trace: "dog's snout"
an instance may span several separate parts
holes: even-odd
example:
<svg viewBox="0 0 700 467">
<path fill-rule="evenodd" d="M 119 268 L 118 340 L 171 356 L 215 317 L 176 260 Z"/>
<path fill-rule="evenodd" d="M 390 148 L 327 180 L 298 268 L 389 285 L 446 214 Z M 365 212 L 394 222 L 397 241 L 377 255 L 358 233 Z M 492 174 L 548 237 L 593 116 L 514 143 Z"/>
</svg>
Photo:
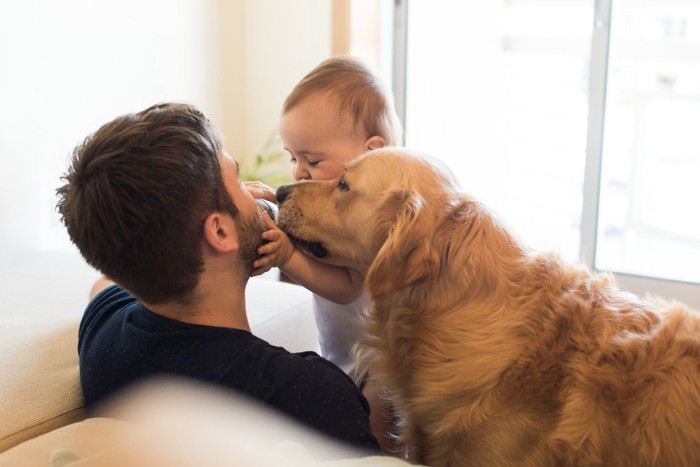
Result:
<svg viewBox="0 0 700 467">
<path fill-rule="evenodd" d="M 276 191 L 276 196 L 278 204 L 278 205 L 283 203 L 284 201 L 289 195 L 291 191 L 291 187 L 288 185 L 284 185 L 279 187 Z"/>
</svg>

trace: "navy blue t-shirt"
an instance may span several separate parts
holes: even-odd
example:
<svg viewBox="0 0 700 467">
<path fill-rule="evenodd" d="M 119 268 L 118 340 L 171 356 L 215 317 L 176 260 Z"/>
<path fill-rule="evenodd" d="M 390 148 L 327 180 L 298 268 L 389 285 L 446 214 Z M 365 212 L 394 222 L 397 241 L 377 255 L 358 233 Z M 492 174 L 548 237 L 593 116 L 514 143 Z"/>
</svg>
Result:
<svg viewBox="0 0 700 467">
<path fill-rule="evenodd" d="M 80 325 L 79 334 L 80 379 L 87 410 L 115 392 L 142 379 L 156 375 L 173 375 L 190 378 L 237 390 L 283 412 L 314 429 L 358 447 L 378 451 L 378 445 L 370 430 L 367 401 L 349 377 L 336 366 L 313 352 L 291 353 L 282 348 L 273 346 L 245 330 L 189 324 L 164 317 L 149 311 L 130 294 L 117 286 L 110 286 L 98 294 L 88 305 Z"/>
</svg>

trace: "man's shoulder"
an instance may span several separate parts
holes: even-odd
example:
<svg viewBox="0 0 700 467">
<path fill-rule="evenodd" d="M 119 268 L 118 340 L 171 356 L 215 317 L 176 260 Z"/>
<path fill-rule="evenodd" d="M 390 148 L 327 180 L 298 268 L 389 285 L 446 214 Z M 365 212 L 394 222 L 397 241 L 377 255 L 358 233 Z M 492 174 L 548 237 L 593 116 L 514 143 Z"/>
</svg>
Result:
<svg viewBox="0 0 700 467">
<path fill-rule="evenodd" d="M 116 285 L 110 285 L 95 295 L 88 304 L 84 312 L 81 322 L 78 336 L 82 337 L 91 332 L 98 324 L 107 320 L 120 310 L 135 303 L 136 299 L 130 294 Z"/>
<path fill-rule="evenodd" d="M 85 313 L 89 314 L 97 312 L 105 308 L 112 307 L 110 308 L 119 307 L 135 302 L 136 300 L 130 293 L 115 284 L 113 284 L 104 288 L 93 297 L 87 305 Z"/>
</svg>

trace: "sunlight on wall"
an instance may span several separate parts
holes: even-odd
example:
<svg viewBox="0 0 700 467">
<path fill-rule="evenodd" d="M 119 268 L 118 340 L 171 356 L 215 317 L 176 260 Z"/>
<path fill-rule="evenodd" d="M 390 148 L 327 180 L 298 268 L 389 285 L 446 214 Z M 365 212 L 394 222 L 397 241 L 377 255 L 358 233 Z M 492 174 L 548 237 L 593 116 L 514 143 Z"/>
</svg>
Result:
<svg viewBox="0 0 700 467">
<path fill-rule="evenodd" d="M 408 41 L 410 48 L 407 73 L 406 144 L 429 152 L 445 161 L 454 171 L 464 190 L 489 205 L 532 247 L 539 250 L 556 250 L 569 260 L 578 259 L 580 241 L 581 191 L 585 158 L 588 74 L 592 5 L 549 4 L 546 8 L 524 3 L 482 1 L 475 3 L 452 0 L 440 2 L 444 6 L 449 5 L 449 15 L 422 2 L 410 3 Z"/>
<path fill-rule="evenodd" d="M 234 157 L 243 158 L 254 156 L 277 129 L 279 114 L 283 100 L 297 82 L 315 66 L 331 54 L 331 2 L 324 0 L 256 0 L 238 1 L 220 0 L 222 14 L 221 27 L 222 60 L 224 65 L 222 77 L 223 100 L 228 102 L 221 128 L 225 136 L 227 149 Z M 228 51 L 241 54 L 234 60 Z M 229 21 L 238 15 L 239 21 Z"/>
<path fill-rule="evenodd" d="M 120 114 L 140 110 L 158 101 L 169 100 L 187 101 L 199 106 L 213 118 L 218 118 L 219 110 L 216 85 L 216 54 L 201 53 L 215 46 L 215 30 L 210 28 L 213 2 L 159 0 L 146 2 L 128 1 L 72 1 L 56 2 L 45 1 L 13 2 L 11 6 L 2 5 L 0 15 L 0 51 L 3 67 L 1 78 L 0 158 L 7 169 L 0 176 L 0 211 L 3 217 L 3 253 L 18 253 L 25 248 L 67 245 L 67 240 L 54 212 L 54 193 L 72 148 L 100 125 Z"/>
<path fill-rule="evenodd" d="M 104 123 L 121 114 L 141 110 L 159 101 L 186 101 L 200 107 L 224 133 L 226 148 L 240 158 L 258 150 L 276 127 L 281 102 L 297 80 L 330 53 L 330 4 L 324 0 L 151 0 L 144 2 L 133 0 L 64 0 L 34 0 L 25 2 L 7 2 L 0 5 L 0 99 L 3 111 L 0 115 L 0 201 L 0 262 L 20 257 L 27 249 L 72 248 L 55 211 L 55 193 L 73 147 Z"/>
</svg>

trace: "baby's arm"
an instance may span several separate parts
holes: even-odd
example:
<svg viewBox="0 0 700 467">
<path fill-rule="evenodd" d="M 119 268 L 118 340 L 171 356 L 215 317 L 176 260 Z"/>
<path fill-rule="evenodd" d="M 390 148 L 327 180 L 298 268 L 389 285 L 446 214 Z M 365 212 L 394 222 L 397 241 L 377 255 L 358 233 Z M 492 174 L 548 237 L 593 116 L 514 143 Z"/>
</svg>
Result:
<svg viewBox="0 0 700 467">
<path fill-rule="evenodd" d="M 269 242 L 258 248 L 258 253 L 261 257 L 253 263 L 254 268 L 253 275 L 257 275 L 268 270 L 272 267 L 279 267 L 287 275 L 309 290 L 329 300 L 342 304 L 350 303 L 359 297 L 363 289 L 364 277 L 357 271 L 351 269 L 325 264 L 305 254 L 295 247 L 289 238 L 267 215 L 263 213 L 263 218 L 269 230 L 263 233 L 263 239 Z"/>
</svg>

